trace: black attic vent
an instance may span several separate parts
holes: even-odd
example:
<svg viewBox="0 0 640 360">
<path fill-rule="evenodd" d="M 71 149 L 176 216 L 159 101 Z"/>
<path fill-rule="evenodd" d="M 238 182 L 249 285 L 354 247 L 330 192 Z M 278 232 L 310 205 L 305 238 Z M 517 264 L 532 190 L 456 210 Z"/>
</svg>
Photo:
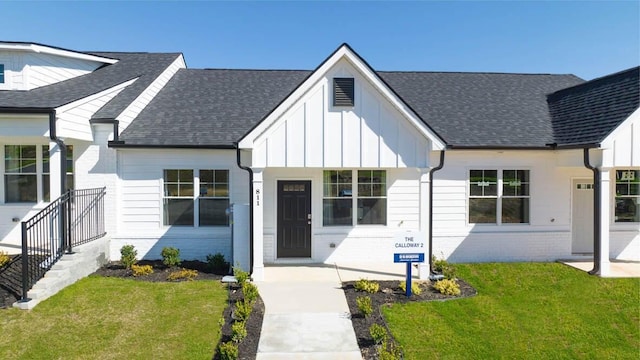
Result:
<svg viewBox="0 0 640 360">
<path fill-rule="evenodd" d="M 354 78 L 333 78 L 333 85 L 334 92 L 333 105 L 335 106 L 354 106 Z"/>
</svg>

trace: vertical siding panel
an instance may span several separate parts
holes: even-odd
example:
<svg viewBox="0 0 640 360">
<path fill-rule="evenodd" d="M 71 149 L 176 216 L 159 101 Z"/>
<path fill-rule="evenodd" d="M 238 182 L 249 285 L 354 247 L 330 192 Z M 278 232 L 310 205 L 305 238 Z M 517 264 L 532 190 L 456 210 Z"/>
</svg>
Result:
<svg viewBox="0 0 640 360">
<path fill-rule="evenodd" d="M 286 144 L 287 153 L 286 156 L 286 166 L 291 167 L 301 167 L 305 166 L 305 105 L 304 103 L 295 110 L 287 121 Z"/>
<path fill-rule="evenodd" d="M 269 141 L 267 145 L 267 165 L 271 167 L 282 167 L 286 166 L 286 142 L 287 122 L 282 122 L 277 129 L 273 132 L 269 138 Z"/>
<path fill-rule="evenodd" d="M 416 146 L 415 139 L 413 135 L 409 129 L 404 125 L 399 122 L 398 125 L 398 132 L 399 130 L 398 138 L 403 140 L 399 141 L 398 151 L 398 166 L 403 167 L 409 167 L 415 164 L 415 151 Z"/>
<path fill-rule="evenodd" d="M 367 91 L 363 90 L 361 98 L 361 112 L 362 116 L 361 127 L 362 138 L 361 161 L 361 166 L 366 167 L 380 167 L 380 141 L 379 137 L 380 129 L 380 122 L 379 101 Z"/>
<path fill-rule="evenodd" d="M 398 164 L 398 155 L 396 154 L 398 147 L 398 124 L 391 114 L 389 110 L 386 106 L 380 106 L 380 162 L 382 167 L 396 167 Z"/>
<path fill-rule="evenodd" d="M 343 136 L 342 129 L 342 119 L 341 112 L 337 111 L 325 111 L 324 136 L 324 167 L 338 167 L 342 166 L 342 149 L 343 151 L 342 140 Z"/>
<path fill-rule="evenodd" d="M 306 166 L 311 167 L 323 167 L 324 141 L 324 130 L 323 128 L 325 116 L 324 95 L 324 85 L 321 85 L 310 97 L 306 102 L 306 106 L 305 109 L 306 113 L 305 117 L 306 121 L 306 147 L 305 151 L 306 161 Z"/>
</svg>

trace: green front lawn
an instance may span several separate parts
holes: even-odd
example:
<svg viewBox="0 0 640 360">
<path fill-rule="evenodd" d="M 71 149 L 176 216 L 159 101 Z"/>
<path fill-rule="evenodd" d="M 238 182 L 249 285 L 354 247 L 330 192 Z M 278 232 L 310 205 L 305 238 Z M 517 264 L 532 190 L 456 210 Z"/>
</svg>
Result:
<svg viewBox="0 0 640 360">
<path fill-rule="evenodd" d="M 16 309 L 0 310 L 0 359 L 211 359 L 220 336 L 219 320 L 226 305 L 227 294 L 225 288 L 219 282 L 206 280 L 174 283 L 155 283 L 126 279 L 90 276 L 65 289 L 53 297 L 41 303 L 29 312 Z"/>
<path fill-rule="evenodd" d="M 478 295 L 471 298 L 444 302 L 414 303 L 393 306 L 383 310 L 392 332 L 404 349 L 407 359 L 485 359 L 489 358 L 522 359 L 564 358 L 569 359 L 636 359 L 640 357 L 640 279 L 608 279 L 591 276 L 581 271 L 556 263 L 493 263 L 485 264 L 457 265 L 458 276 L 477 288 Z"/>
</svg>

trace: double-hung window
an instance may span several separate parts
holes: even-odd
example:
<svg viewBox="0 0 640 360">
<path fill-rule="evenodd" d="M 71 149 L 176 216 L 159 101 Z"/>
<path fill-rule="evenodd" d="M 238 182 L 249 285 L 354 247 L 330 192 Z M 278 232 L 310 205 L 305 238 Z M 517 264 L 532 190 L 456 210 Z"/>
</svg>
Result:
<svg viewBox="0 0 640 360">
<path fill-rule="evenodd" d="M 512 223 L 529 223 L 529 197 L 530 180 L 529 170 L 490 170 L 470 170 L 469 175 L 469 223 L 503 224 Z"/>
<path fill-rule="evenodd" d="M 225 226 L 229 224 L 226 211 L 229 206 L 229 170 L 214 170 L 173 169 L 164 171 L 164 185 L 163 224 L 167 226 L 175 225 L 190 226 Z M 196 193 L 194 189 L 200 189 Z"/>
<path fill-rule="evenodd" d="M 7 203 L 34 202 L 38 202 L 37 186 L 38 182 L 37 169 L 37 145 L 5 145 L 5 202 Z"/>
<path fill-rule="evenodd" d="M 616 170 L 616 178 L 615 211 L 615 222 L 640 222 L 640 170 Z"/>
<path fill-rule="evenodd" d="M 194 222 L 194 183 L 193 170 L 189 169 L 178 169 L 176 170 L 164 170 L 164 225 L 180 225 L 193 226 Z"/>
<path fill-rule="evenodd" d="M 228 170 L 200 170 L 199 175 L 200 187 L 199 208 L 199 226 L 223 226 L 228 225 L 228 218 L 226 211 L 229 206 L 229 174 Z"/>
<path fill-rule="evenodd" d="M 355 178 L 353 170 L 326 170 L 323 174 L 323 226 L 343 226 L 366 225 L 386 225 L 387 219 L 386 184 L 386 170 L 358 170 Z"/>
</svg>

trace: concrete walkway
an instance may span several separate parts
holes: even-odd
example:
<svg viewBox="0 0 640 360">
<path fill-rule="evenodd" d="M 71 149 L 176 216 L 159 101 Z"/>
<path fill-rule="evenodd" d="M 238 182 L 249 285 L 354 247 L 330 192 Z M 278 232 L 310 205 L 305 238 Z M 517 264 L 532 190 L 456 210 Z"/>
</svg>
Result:
<svg viewBox="0 0 640 360">
<path fill-rule="evenodd" d="M 609 274 L 604 277 L 619 278 L 640 278 L 640 262 L 611 261 L 609 267 Z M 569 260 L 561 262 L 567 265 L 587 272 L 593 269 L 593 261 L 582 261 Z"/>
<path fill-rule="evenodd" d="M 372 279 L 401 278 L 402 272 L 372 270 L 369 274 L 365 269 L 356 267 L 346 267 L 340 272 L 338 267 L 330 265 L 306 265 L 286 266 L 265 267 L 265 282 L 256 282 L 265 305 L 265 314 L 258 349 L 257 360 L 273 360 L 304 359 L 315 360 L 328 359 L 361 360 L 361 355 L 351 322 L 349 309 L 340 282 L 365 277 Z"/>
</svg>

